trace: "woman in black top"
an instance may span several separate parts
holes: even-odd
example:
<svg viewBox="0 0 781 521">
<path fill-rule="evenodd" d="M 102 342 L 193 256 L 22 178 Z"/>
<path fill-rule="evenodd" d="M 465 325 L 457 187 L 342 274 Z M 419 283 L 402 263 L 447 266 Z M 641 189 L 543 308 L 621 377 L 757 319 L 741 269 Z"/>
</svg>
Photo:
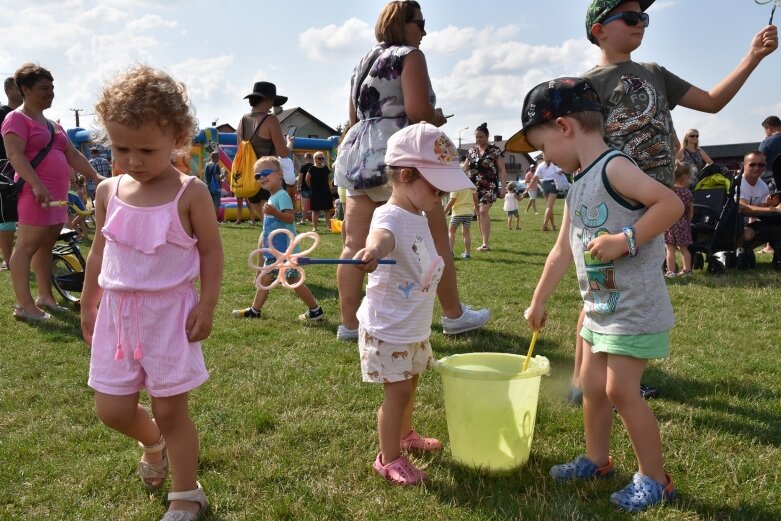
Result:
<svg viewBox="0 0 781 521">
<path fill-rule="evenodd" d="M 313 227 L 313 231 L 317 232 L 318 218 L 319 212 L 323 211 L 325 216 L 326 228 L 330 231 L 330 220 L 333 215 L 333 201 L 331 193 L 331 173 L 329 168 L 325 164 L 325 156 L 321 151 L 314 154 L 315 164 L 310 167 L 305 177 L 311 191 L 310 202 L 311 212 Z"/>
<path fill-rule="evenodd" d="M 310 201 L 311 191 L 306 179 L 306 175 L 309 169 L 315 163 L 311 152 L 307 152 L 304 156 L 304 163 L 300 168 L 297 182 L 298 184 L 298 188 L 301 198 L 301 204 L 302 214 L 301 221 L 297 224 L 304 225 L 310 217 L 309 212 L 311 211 L 310 206 Z"/>
</svg>

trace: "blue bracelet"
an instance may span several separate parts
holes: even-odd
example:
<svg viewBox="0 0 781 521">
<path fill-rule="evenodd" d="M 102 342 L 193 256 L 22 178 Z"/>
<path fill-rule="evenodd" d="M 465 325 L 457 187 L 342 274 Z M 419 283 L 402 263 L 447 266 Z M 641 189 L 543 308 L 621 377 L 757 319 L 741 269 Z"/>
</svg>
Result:
<svg viewBox="0 0 781 521">
<path fill-rule="evenodd" d="M 635 236 L 635 231 L 633 226 L 627 226 L 623 228 L 623 232 L 626 238 L 628 246 L 628 251 L 627 256 L 632 257 L 637 256 L 639 250 L 637 244 Z"/>
</svg>

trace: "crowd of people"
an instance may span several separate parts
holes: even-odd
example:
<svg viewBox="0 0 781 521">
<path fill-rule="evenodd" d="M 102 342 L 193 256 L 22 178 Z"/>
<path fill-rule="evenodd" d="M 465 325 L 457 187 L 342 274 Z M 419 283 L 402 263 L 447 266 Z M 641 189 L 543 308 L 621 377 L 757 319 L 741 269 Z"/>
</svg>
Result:
<svg viewBox="0 0 781 521">
<path fill-rule="evenodd" d="M 89 161 L 72 146 L 63 129 L 43 116 L 54 98 L 52 73 L 35 64 L 24 64 L 4 87 L 10 103 L 1 126 L 5 153 L 23 184 L 19 196 L 15 246 L 7 258 L 16 299 L 15 317 L 36 323 L 61 310 L 51 292 L 51 249 L 67 219 L 65 207 L 48 204 L 65 199 L 73 170 L 87 180 L 82 189 L 94 199 L 96 233 L 88 257 L 81 303 L 81 332 L 91 347 L 89 379 L 99 420 L 141 445 L 138 475 L 148 489 L 159 489 L 173 472 L 167 519 L 197 520 L 207 507 L 207 496 L 197 479 L 199 437 L 188 408 L 189 394 L 209 378 L 200 345 L 211 333 L 224 262 L 219 227 L 209 208 L 218 208 L 219 157 L 211 156 L 203 183 L 177 169 L 171 162 L 174 151 L 191 141 L 196 122 L 186 87 L 164 72 L 145 65 L 132 66 L 102 87 L 95 111 L 110 140 L 113 160 L 122 175 L 112 176 L 97 154 Z M 631 482 L 611 495 L 611 501 L 627 511 L 640 511 L 676 497 L 676 486 L 664 466 L 658 422 L 638 391 L 648 360 L 667 357 L 674 316 L 661 267 L 666 243 L 667 276 L 689 275 L 692 259 L 686 255 L 691 207 L 690 181 L 712 161 L 699 146 L 699 132 L 691 128 L 677 147 L 669 107 L 677 105 L 714 113 L 726 106 L 761 61 L 778 47 L 776 27 L 768 25 L 753 37 L 747 56 L 714 90 L 701 90 L 654 63 L 634 63 L 631 54 L 641 45 L 652 0 L 592 0 L 586 16 L 586 37 L 600 49 L 599 64 L 578 78 L 557 78 L 533 87 L 523 102 L 522 129 L 506 143 L 510 152 L 546 151 L 526 175 L 527 212 L 536 205 L 538 186 L 545 201 L 542 231 L 559 231 L 525 316 L 533 332 L 546 325 L 546 302 L 574 260 L 583 302 L 577 326 L 572 384 L 584 407 L 585 454 L 549 469 L 553 480 L 567 481 L 614 477 L 616 468 L 609 451 L 614 409 L 622 419 L 639 466 Z M 383 399 L 377 414 L 379 449 L 371 468 L 394 485 L 416 485 L 428 477 L 405 456 L 409 451 L 438 452 L 442 442 L 418 434 L 412 420 L 418 377 L 432 365 L 431 332 L 435 295 L 441 304 L 443 334 L 452 335 L 480 329 L 491 319 L 488 309 L 473 309 L 461 301 L 454 263 L 455 233 L 462 227 L 465 260 L 471 257 L 471 221 L 476 214 L 481 240 L 478 252 L 491 252 L 491 206 L 501 197 L 510 228 L 520 229 L 518 187 L 508 182 L 502 150 L 490 142 L 486 122 L 475 128 L 475 144 L 464 158 L 440 128 L 448 120 L 436 101 L 421 45 L 427 27 L 419 2 L 406 0 L 385 4 L 375 26 L 376 44 L 358 61 L 351 78 L 347 129 L 331 173 L 321 152 L 309 157 L 297 176 L 287 178 L 283 164 L 294 144 L 270 110 L 286 102 L 271 82 L 256 82 L 246 98 L 251 108 L 238 124 L 237 139 L 251 142 L 260 189 L 246 199 L 252 218 L 264 222 L 258 252 L 265 253 L 252 306 L 232 312 L 236 318 L 257 318 L 275 280 L 294 290 L 308 308 L 299 319 L 320 322 L 325 314 L 295 267 L 277 268 L 268 251 L 296 251 L 294 197 L 300 192 L 303 217 L 317 231 L 319 211 L 329 220 L 333 212 L 332 181 L 346 193 L 342 253 L 336 276 L 340 315 L 336 339 L 357 342 L 363 381 L 383 385 Z M 763 122 L 768 138 L 744 159 L 739 210 L 746 219 L 742 248 L 769 242 L 775 250 L 773 265 L 780 269 L 777 216 L 781 203 L 760 176 L 781 154 L 781 121 L 772 116 Z M 667 133 L 632 124 L 606 126 L 604 122 L 639 99 L 654 100 Z M 568 190 L 560 225 L 553 218 L 559 193 Z M 151 396 L 152 415 L 138 403 L 142 389 Z M 630 78 L 643 95 L 616 89 Z M 32 265 L 39 295 L 34 300 L 28 279 Z M 676 250 L 683 255 L 681 271 L 676 271 Z M 386 255 L 397 260 L 393 266 L 379 264 Z M 242 221 L 243 199 L 238 199 L 238 222 Z"/>
</svg>

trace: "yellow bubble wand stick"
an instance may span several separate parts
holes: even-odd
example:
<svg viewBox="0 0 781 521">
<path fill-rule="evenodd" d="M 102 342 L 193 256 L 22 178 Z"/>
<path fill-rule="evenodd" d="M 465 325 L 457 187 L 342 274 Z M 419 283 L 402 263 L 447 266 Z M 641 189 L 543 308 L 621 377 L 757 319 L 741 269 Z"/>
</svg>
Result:
<svg viewBox="0 0 781 521">
<path fill-rule="evenodd" d="M 532 356 L 537 339 L 539 334 L 539 330 L 535 330 L 533 333 L 530 345 L 523 367 L 523 371 L 527 371 Z"/>
</svg>

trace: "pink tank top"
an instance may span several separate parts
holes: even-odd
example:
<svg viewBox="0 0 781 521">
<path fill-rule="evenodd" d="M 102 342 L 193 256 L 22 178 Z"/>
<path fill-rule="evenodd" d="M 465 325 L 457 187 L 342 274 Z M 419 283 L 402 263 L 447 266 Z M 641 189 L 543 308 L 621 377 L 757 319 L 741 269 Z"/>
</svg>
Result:
<svg viewBox="0 0 781 521">
<path fill-rule="evenodd" d="M 182 226 L 178 212 L 178 203 L 182 194 L 195 177 L 190 177 L 183 184 L 173 201 L 159 206 L 149 207 L 132 206 L 120 200 L 115 191 L 109 200 L 102 233 L 106 241 L 103 255 L 101 272 L 98 281 L 100 286 L 105 289 L 123 291 L 142 291 L 155 292 L 168 290 L 197 279 L 200 272 L 200 260 L 196 245 L 197 239 L 188 235 Z M 117 191 L 123 179 L 124 175 L 117 181 Z"/>
</svg>

